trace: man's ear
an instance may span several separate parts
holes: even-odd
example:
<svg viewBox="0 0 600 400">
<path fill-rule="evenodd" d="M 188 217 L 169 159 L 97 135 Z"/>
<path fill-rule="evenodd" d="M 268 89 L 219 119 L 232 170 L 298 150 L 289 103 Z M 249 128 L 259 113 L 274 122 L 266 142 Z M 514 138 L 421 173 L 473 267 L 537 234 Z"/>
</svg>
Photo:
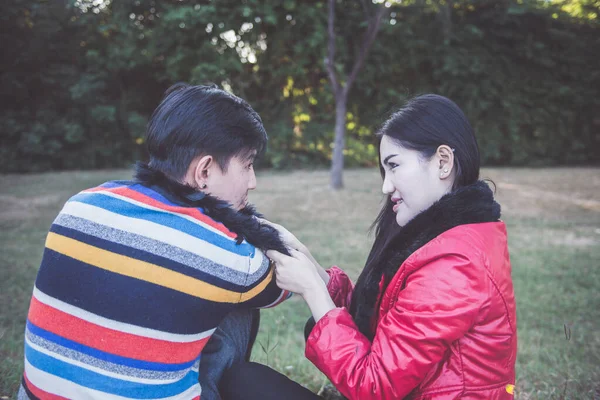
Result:
<svg viewBox="0 0 600 400">
<path fill-rule="evenodd" d="M 194 172 L 194 179 L 197 188 L 201 188 L 203 189 L 207 187 L 207 183 L 209 176 L 211 172 L 211 167 L 213 166 L 215 161 L 211 155 L 207 155 L 200 158 L 195 167 Z"/>
<path fill-rule="evenodd" d="M 454 165 L 454 152 L 448 145 L 442 145 L 437 148 L 436 154 L 439 164 L 439 169 L 440 179 L 446 179 L 451 176 L 453 171 Z"/>
</svg>

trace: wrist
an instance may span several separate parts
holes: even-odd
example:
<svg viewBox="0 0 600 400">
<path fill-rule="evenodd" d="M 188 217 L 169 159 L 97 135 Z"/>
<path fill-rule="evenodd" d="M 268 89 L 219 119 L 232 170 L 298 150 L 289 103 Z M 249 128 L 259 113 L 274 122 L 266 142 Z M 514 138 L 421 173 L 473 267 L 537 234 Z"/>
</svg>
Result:
<svg viewBox="0 0 600 400">
<path fill-rule="evenodd" d="M 314 318 L 316 323 L 330 311 L 336 308 L 325 286 L 323 285 L 319 289 L 309 294 L 304 298 Z"/>
<path fill-rule="evenodd" d="M 321 298 L 324 294 L 328 295 L 329 294 L 326 286 L 323 281 L 317 273 L 315 278 L 309 287 L 305 291 L 302 295 L 308 303 L 309 298 Z"/>
</svg>

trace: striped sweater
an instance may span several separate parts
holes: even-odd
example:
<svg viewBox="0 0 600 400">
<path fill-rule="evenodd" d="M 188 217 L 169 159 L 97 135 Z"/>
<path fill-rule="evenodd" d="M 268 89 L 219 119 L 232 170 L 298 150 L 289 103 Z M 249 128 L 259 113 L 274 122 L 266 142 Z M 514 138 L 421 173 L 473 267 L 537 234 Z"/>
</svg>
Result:
<svg viewBox="0 0 600 400">
<path fill-rule="evenodd" d="M 210 217 L 200 208 L 189 207 L 173 201 L 152 187 L 136 182 L 119 181 L 107 183 L 77 194 L 68 201 L 50 228 L 42 261 L 35 285 L 26 324 L 24 376 L 18 399 L 124 399 L 199 399 L 201 394 L 198 370 L 202 349 L 222 319 L 231 311 L 241 307 L 252 308 L 273 306 L 288 297 L 288 293 L 277 288 L 268 260 L 261 251 Z"/>
</svg>

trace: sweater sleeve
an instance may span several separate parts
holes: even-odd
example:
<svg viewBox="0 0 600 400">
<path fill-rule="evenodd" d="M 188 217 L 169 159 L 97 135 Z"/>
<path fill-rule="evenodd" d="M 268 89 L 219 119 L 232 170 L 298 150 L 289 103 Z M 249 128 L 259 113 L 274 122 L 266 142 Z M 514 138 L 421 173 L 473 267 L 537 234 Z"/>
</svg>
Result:
<svg viewBox="0 0 600 400">
<path fill-rule="evenodd" d="M 263 267 L 257 272 L 249 271 L 243 290 L 245 291 L 240 294 L 240 306 L 247 308 L 270 308 L 275 306 L 290 298 L 293 293 L 279 288 L 276 283 L 275 271 L 274 266 L 265 255 L 261 252 Z"/>
<path fill-rule="evenodd" d="M 378 323 L 374 339 L 371 343 L 358 329 L 348 311 L 343 308 L 334 309 L 319 320 L 308 338 L 306 346 L 306 357 L 317 366 L 348 399 L 353 400 L 370 398 L 385 399 L 403 398 L 419 384 L 433 365 L 441 360 L 451 343 L 461 337 L 470 329 L 484 301 L 485 274 L 468 260 L 459 255 L 448 255 L 427 264 L 409 276 L 394 305 Z"/>
</svg>

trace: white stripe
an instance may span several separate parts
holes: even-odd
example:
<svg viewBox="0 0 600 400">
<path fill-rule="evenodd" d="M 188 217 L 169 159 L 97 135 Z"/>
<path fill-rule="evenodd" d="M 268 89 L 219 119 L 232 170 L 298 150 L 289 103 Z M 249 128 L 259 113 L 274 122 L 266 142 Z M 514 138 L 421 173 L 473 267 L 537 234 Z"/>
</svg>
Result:
<svg viewBox="0 0 600 400">
<path fill-rule="evenodd" d="M 144 337 L 178 343 L 187 343 L 197 341 L 203 339 L 212 335 L 216 328 L 211 329 L 197 334 L 178 334 L 165 332 L 112 320 L 102 317 L 66 303 L 52 297 L 42 292 L 36 287 L 34 287 L 33 296 L 40 302 L 57 309 L 65 313 L 105 328 Z"/>
<path fill-rule="evenodd" d="M 203 222 L 188 215 L 166 210 L 156 207 L 147 204 L 109 191 L 97 191 L 91 193 L 99 193 L 128 202 L 139 207 L 176 216 L 183 218 L 219 235 L 228 241 L 235 242 L 235 239 L 228 236 L 221 231 Z M 251 262 L 251 270 L 247 273 L 254 273 L 260 267 L 262 260 L 258 264 L 254 258 Z M 264 254 L 260 250 L 255 248 L 255 258 L 258 257 L 264 258 Z M 252 246 L 244 239 L 242 243 Z M 202 252 L 201 256 L 206 256 Z M 241 272 L 246 272 L 246 270 L 242 270 Z M 216 223 L 220 222 L 212 220 Z M 257 269 L 252 269 L 253 266 Z M 229 265 L 225 264 L 223 265 L 227 266 Z M 209 218 L 211 217 L 205 216 Z"/>
<path fill-rule="evenodd" d="M 128 398 L 95 390 L 78 385 L 70 381 L 50 374 L 34 367 L 25 359 L 24 367 L 27 377 L 31 383 L 43 391 L 67 398 L 81 400 L 129 400 Z M 188 400 L 201 394 L 201 389 L 199 384 L 195 384 L 184 392 L 175 396 L 159 399 L 162 400 Z"/>
<path fill-rule="evenodd" d="M 35 350 L 48 356 L 78 367 L 84 369 L 92 371 L 102 375 L 127 381 L 144 384 L 169 384 L 181 380 L 181 377 L 166 379 L 153 379 L 134 377 L 133 376 L 120 374 L 109 371 L 75 360 L 69 358 L 54 352 L 49 351 L 46 349 L 37 345 L 26 338 L 25 340 L 28 345 Z M 189 372 L 190 368 L 185 372 Z"/>
<path fill-rule="evenodd" d="M 65 206 L 62 212 L 66 214 L 90 220 L 120 230 L 133 233 L 178 247 L 202 257 L 209 259 L 228 268 L 241 272 L 251 274 L 260 268 L 264 255 L 256 248 L 255 257 L 237 255 L 211 243 L 175 229 L 146 220 L 124 216 L 95 206 L 74 201 L 70 201 Z"/>
<path fill-rule="evenodd" d="M 163 213 L 174 215 L 183 218 L 217 234 L 231 241 L 235 241 L 235 239 L 231 238 L 221 231 L 199 220 L 188 215 L 162 209 L 139 201 L 119 194 L 108 191 L 101 190 L 103 191 L 85 192 L 83 193 L 90 194 L 95 194 L 99 193 L 115 198 L 125 201 L 136 206 Z M 218 223 L 217 221 L 214 222 Z"/>
<path fill-rule="evenodd" d="M 162 400 L 188 400 L 201 395 L 201 387 L 199 383 L 179 395 L 167 398 L 159 399 Z"/>
<path fill-rule="evenodd" d="M 197 270 L 238 285 L 242 285 L 249 281 L 254 282 L 265 273 L 268 267 L 267 259 L 263 259 L 263 265 L 252 275 L 234 270 L 213 262 L 208 259 L 167 244 L 135 234 L 108 227 L 101 224 L 67 214 L 61 213 L 54 221 L 55 225 L 66 227 L 91 236 L 121 244 L 136 249 L 151 253 L 158 256 L 167 258 Z"/>
<path fill-rule="evenodd" d="M 55 376 L 34 367 L 25 358 L 24 368 L 26 376 L 32 384 L 43 391 L 70 399 L 95 400 L 100 400 L 104 399 L 109 400 L 126 400 L 126 398 L 87 388 L 76 384 L 71 381 Z"/>
</svg>

